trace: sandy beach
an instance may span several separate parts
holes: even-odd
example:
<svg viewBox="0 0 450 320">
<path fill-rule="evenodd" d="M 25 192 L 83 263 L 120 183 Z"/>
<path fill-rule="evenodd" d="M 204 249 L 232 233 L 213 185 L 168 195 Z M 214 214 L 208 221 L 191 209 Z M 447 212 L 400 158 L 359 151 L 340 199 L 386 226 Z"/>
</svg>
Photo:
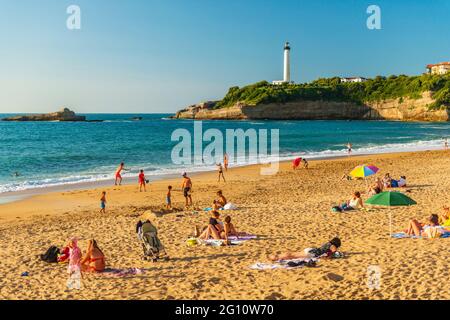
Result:
<svg viewBox="0 0 450 320">
<path fill-rule="evenodd" d="M 196 210 L 183 211 L 184 199 L 180 191 L 181 179 L 164 180 L 151 183 L 146 193 L 139 193 L 138 185 L 58 192 L 35 196 L 21 201 L 0 205 L 0 299 L 428 299 L 450 299 L 450 261 L 448 257 L 450 239 L 389 239 L 388 209 L 374 208 L 369 211 L 355 211 L 344 213 L 332 213 L 330 208 L 348 198 L 356 190 L 366 192 L 365 181 L 340 181 L 341 176 L 361 163 L 371 163 L 381 168 L 378 177 L 388 172 L 395 177 L 406 174 L 409 186 L 404 190 L 419 205 L 392 209 L 394 230 L 399 231 L 405 228 L 409 218 L 417 218 L 422 221 L 432 213 L 440 213 L 443 205 L 450 205 L 450 153 L 443 151 L 421 152 L 363 156 L 328 160 L 311 161 L 308 169 L 292 171 L 290 163 L 283 163 L 278 174 L 271 176 L 260 176 L 259 166 L 234 168 L 225 173 L 227 183 L 217 183 L 216 173 L 197 174 L 193 178 L 193 197 Z M 121 269 L 132 268 L 146 269 L 143 274 L 117 278 L 102 274 L 89 274 L 84 277 L 82 290 L 69 291 L 66 286 L 66 266 L 41 262 L 37 256 L 52 245 L 63 246 L 71 236 L 79 236 L 81 249 L 85 250 L 89 239 L 95 238 L 106 255 L 108 267 Z M 186 239 L 192 234 L 195 225 L 206 225 L 209 215 L 200 209 L 210 206 L 218 189 L 223 191 L 228 200 L 238 205 L 239 210 L 222 213 L 231 216 L 238 230 L 258 235 L 258 239 L 248 241 L 240 245 L 223 247 L 187 246 Z M 307 247 L 319 246 L 338 234 L 342 240 L 345 259 L 321 259 L 316 268 L 281 269 L 260 271 L 248 268 L 256 262 L 267 262 L 267 255 L 287 250 L 301 250 Z M 150 214 L 171 260 L 152 263 L 141 260 L 142 250 L 135 233 L 135 224 L 147 210 L 158 212 L 163 207 L 167 185 L 174 186 L 173 205 L 181 211 L 159 215 Z M 367 270 L 373 264 L 381 269 L 381 289 L 370 289 L 367 285 Z M 99 199 L 102 190 L 107 191 L 108 205 L 106 214 L 99 214 Z M 25 278 L 20 275 L 25 271 L 29 273 Z"/>
</svg>

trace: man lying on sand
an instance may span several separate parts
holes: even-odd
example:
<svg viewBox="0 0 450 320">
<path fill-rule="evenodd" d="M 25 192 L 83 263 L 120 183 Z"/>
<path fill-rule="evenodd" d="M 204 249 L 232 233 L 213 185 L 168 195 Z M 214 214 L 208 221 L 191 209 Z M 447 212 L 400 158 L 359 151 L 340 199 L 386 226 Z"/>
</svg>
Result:
<svg viewBox="0 0 450 320">
<path fill-rule="evenodd" d="M 342 257 L 342 253 L 338 252 L 338 250 L 341 246 L 341 240 L 336 237 L 331 240 L 318 248 L 308 248 L 301 252 L 287 252 L 276 255 L 277 254 L 271 255 L 268 257 L 271 261 L 290 260 L 309 258 L 318 258 L 322 256 L 326 255 L 326 257 L 336 257 L 334 258 Z"/>
</svg>

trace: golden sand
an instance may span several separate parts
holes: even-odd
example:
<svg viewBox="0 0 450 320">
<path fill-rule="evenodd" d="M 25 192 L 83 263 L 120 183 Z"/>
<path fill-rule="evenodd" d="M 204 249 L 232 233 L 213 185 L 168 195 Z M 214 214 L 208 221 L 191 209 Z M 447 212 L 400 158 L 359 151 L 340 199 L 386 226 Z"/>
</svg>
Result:
<svg viewBox="0 0 450 320">
<path fill-rule="evenodd" d="M 193 176 L 194 204 L 199 208 L 210 206 L 217 190 L 222 189 L 228 200 L 238 205 L 240 210 L 229 212 L 238 230 L 255 234 L 260 237 L 238 246 L 221 247 L 187 246 L 184 241 L 192 234 L 194 225 L 205 225 L 209 215 L 204 212 L 181 211 L 152 218 L 171 259 L 154 263 L 143 261 L 141 257 L 142 251 L 135 233 L 135 224 L 144 211 L 163 207 L 167 185 L 172 184 L 176 190 L 180 188 L 181 179 L 151 183 L 147 193 L 139 193 L 137 185 L 107 188 L 108 207 L 106 214 L 99 214 L 99 200 L 102 189 L 52 193 L 0 206 L 0 299 L 450 299 L 450 266 L 449 255 L 450 239 L 421 240 L 389 238 L 387 209 L 376 208 L 368 212 L 358 211 L 343 213 L 331 213 L 331 206 L 345 200 L 355 190 L 365 191 L 365 181 L 340 181 L 341 176 L 359 164 L 369 162 L 381 168 L 379 175 L 389 172 L 392 176 L 407 175 L 408 181 L 407 194 L 419 203 L 415 206 L 392 209 L 394 230 L 402 230 L 411 217 L 423 220 L 432 213 L 438 213 L 443 205 L 450 205 L 450 153 L 436 151 L 359 157 L 311 162 L 308 170 L 303 169 L 293 172 L 289 163 L 282 164 L 280 172 L 273 176 L 260 176 L 258 166 L 236 168 L 226 172 L 227 183 L 217 183 L 215 172 Z M 43 263 L 36 257 L 51 245 L 63 245 L 70 236 L 79 236 L 81 249 L 85 250 L 88 239 L 95 238 L 107 257 L 107 266 L 114 268 L 146 268 L 145 274 L 119 278 L 112 278 L 101 274 L 84 276 L 82 291 L 71 291 L 66 288 L 66 266 Z M 336 235 L 342 239 L 345 258 L 333 260 L 321 259 L 316 268 L 301 268 L 289 270 L 255 271 L 248 267 L 255 262 L 267 262 L 267 255 L 288 249 L 297 250 L 320 245 Z M 367 270 L 372 264 L 381 268 L 381 289 L 370 289 L 367 284 Z M 184 200 L 180 191 L 173 191 L 174 207 L 183 208 Z M 29 277 L 20 277 L 23 271 L 29 271 Z"/>
</svg>

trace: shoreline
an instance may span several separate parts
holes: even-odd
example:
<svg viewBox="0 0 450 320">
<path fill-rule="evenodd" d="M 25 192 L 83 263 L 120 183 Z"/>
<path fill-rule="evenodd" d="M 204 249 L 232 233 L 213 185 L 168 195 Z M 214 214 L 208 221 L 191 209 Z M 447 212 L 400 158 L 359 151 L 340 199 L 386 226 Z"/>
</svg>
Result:
<svg viewBox="0 0 450 320">
<path fill-rule="evenodd" d="M 40 187 L 17 191 L 12 191 L 0 193 L 0 206 L 32 198 L 37 196 L 63 192 L 80 191 L 94 190 L 101 188 L 109 188 L 114 187 L 114 178 L 102 180 L 85 182 L 79 182 Z M 309 162 L 335 160 L 337 159 L 363 157 L 383 155 L 388 155 L 420 152 L 441 151 L 446 151 L 441 149 L 435 149 L 431 148 L 425 150 L 421 149 L 419 150 L 409 151 L 368 153 L 354 153 L 350 155 L 342 155 L 320 156 L 311 158 L 304 155 L 299 155 L 289 159 L 285 158 L 279 162 L 281 165 L 290 162 L 297 157 L 305 157 Z M 150 185 L 154 182 L 159 182 L 167 180 L 173 180 L 181 175 L 171 173 L 158 175 L 150 176 L 149 175 Z M 208 168 L 209 169 L 195 171 L 191 172 L 187 171 L 190 176 L 195 177 L 205 174 L 210 174 L 216 172 L 216 170 Z M 137 185 L 137 177 L 123 177 L 122 186 L 128 186 Z M 229 168 L 229 169 L 242 168 L 256 166 L 264 166 L 264 163 L 252 163 L 248 164 L 237 165 Z M 180 172 L 184 170 L 181 167 Z"/>
</svg>

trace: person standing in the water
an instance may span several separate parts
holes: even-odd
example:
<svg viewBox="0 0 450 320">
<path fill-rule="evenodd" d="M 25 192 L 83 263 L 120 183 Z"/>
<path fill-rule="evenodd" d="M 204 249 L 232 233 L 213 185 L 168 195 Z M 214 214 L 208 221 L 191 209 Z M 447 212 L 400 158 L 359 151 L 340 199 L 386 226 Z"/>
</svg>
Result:
<svg viewBox="0 0 450 320">
<path fill-rule="evenodd" d="M 223 158 L 224 162 L 224 166 L 226 172 L 228 169 L 228 156 L 226 152 L 224 155 L 224 160 Z"/>
<path fill-rule="evenodd" d="M 352 145 L 349 141 L 347 145 L 347 150 L 349 156 L 352 152 Z"/>
<path fill-rule="evenodd" d="M 444 140 L 444 150 L 448 150 L 448 140 L 446 137 Z"/>
</svg>

